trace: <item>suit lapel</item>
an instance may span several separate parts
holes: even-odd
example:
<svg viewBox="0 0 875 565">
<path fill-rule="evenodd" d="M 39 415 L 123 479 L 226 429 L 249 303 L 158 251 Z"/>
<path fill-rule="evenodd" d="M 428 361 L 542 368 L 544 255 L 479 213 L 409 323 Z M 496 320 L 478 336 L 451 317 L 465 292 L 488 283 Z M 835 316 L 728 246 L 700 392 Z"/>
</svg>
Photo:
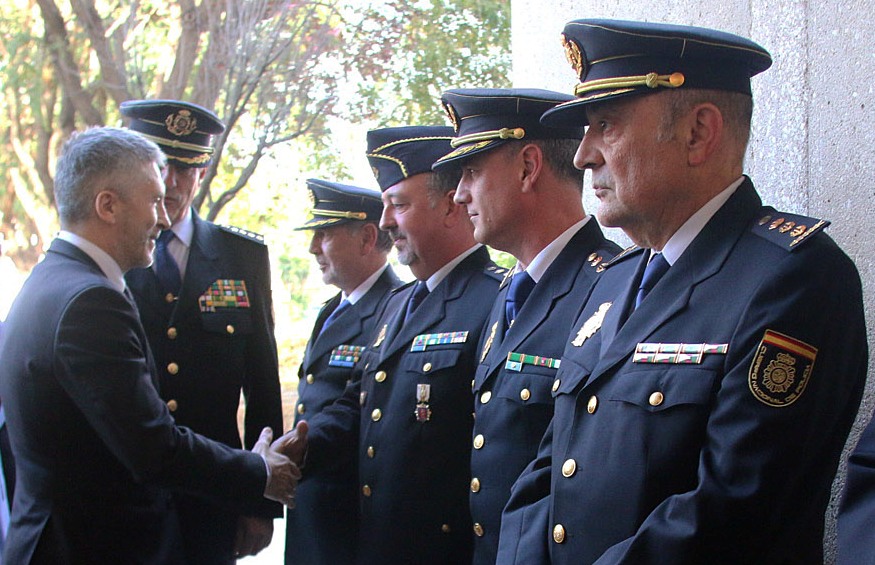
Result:
<svg viewBox="0 0 875 565">
<path fill-rule="evenodd" d="M 611 308 L 602 329 L 607 330 L 602 337 L 602 353 L 586 386 L 591 385 L 634 352 L 638 343 L 646 342 L 649 336 L 687 305 L 697 285 L 718 272 L 741 235 L 749 228 L 750 220 L 762 204 L 750 181 L 746 180 L 709 221 L 678 260 L 667 272 L 640 307 L 631 313 L 626 321 L 622 324 L 622 312 Z M 626 305 L 633 299 L 648 255 L 644 253 L 634 279 L 628 282 L 624 292 L 617 297 Z M 611 341 L 611 329 L 616 329 Z"/>
<path fill-rule="evenodd" d="M 318 315 L 306 347 L 303 362 L 304 367 L 308 367 L 311 361 L 320 357 L 324 352 L 323 350 L 328 342 L 324 338 L 320 347 L 319 339 L 321 331 L 325 321 L 337 307 L 341 300 L 341 293 L 337 293 L 323 305 Z M 329 332 L 329 328 L 325 333 Z"/>
</svg>

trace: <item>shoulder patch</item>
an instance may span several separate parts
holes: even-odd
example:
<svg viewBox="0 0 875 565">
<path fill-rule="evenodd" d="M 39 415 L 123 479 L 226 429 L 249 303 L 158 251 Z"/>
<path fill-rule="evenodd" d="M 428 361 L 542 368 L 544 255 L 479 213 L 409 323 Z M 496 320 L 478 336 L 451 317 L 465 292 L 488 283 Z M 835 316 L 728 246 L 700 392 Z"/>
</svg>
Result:
<svg viewBox="0 0 875 565">
<path fill-rule="evenodd" d="M 506 278 L 510 270 L 499 266 L 492 262 L 490 262 L 484 267 L 483 272 L 490 277 L 501 282 Z"/>
<path fill-rule="evenodd" d="M 217 225 L 222 231 L 236 235 L 260 244 L 265 245 L 264 236 L 260 234 L 241 228 L 235 226 Z"/>
<path fill-rule="evenodd" d="M 597 272 L 601 272 L 610 267 L 628 258 L 636 255 L 638 251 L 642 251 L 645 249 L 635 245 L 633 245 L 625 249 L 615 256 L 607 261 L 599 262 L 595 265 Z"/>
<path fill-rule="evenodd" d="M 829 225 L 829 221 L 777 211 L 770 207 L 764 207 L 758 219 L 754 221 L 751 230 L 755 234 L 787 250 L 792 251 L 813 235 L 821 231 Z"/>
<path fill-rule="evenodd" d="M 749 370 L 749 387 L 755 398 L 766 405 L 774 407 L 784 407 L 794 403 L 804 392 L 811 376 L 818 350 L 809 344 L 772 330 L 766 330 L 758 346 Z"/>
</svg>

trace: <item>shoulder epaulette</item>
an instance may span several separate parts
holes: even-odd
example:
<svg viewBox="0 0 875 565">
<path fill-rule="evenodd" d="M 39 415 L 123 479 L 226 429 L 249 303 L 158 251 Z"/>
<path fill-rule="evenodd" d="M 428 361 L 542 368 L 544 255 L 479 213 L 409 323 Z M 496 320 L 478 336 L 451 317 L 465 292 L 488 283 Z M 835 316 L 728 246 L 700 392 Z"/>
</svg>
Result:
<svg viewBox="0 0 875 565">
<path fill-rule="evenodd" d="M 601 272 L 610 267 L 624 260 L 637 254 L 635 253 L 644 249 L 636 245 L 633 245 L 628 247 L 612 258 L 610 260 L 598 263 L 596 267 L 597 272 Z"/>
<path fill-rule="evenodd" d="M 241 228 L 235 226 L 217 225 L 222 231 L 236 235 L 257 243 L 264 245 L 265 243 L 263 235 Z"/>
<path fill-rule="evenodd" d="M 813 235 L 821 231 L 829 225 L 830 221 L 777 211 L 770 207 L 764 207 L 760 216 L 753 224 L 751 231 L 757 235 L 789 251 L 793 250 Z"/>
<path fill-rule="evenodd" d="M 511 270 L 501 267 L 494 263 L 491 262 L 484 267 L 484 273 L 494 279 L 499 281 L 503 284 L 505 279 L 507 279 L 509 274 Z"/>
</svg>

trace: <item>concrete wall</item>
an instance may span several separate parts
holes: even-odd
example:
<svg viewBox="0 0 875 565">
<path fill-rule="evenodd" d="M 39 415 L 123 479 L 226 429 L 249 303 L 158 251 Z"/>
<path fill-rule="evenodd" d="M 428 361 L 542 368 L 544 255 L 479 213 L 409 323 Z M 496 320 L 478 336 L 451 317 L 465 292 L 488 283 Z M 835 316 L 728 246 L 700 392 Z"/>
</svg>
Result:
<svg viewBox="0 0 875 565">
<path fill-rule="evenodd" d="M 871 351 L 873 347 L 873 316 L 875 305 L 875 261 L 870 251 L 875 240 L 869 221 L 875 218 L 875 74 L 875 20 L 872 3 L 834 0 L 721 0 L 713 1 L 677 0 L 621 2 L 615 0 L 512 0 L 513 83 L 515 87 L 540 87 L 571 93 L 576 80 L 564 56 L 559 37 L 566 21 L 582 18 L 617 18 L 687 24 L 720 29 L 748 37 L 768 48 L 774 59 L 773 67 L 753 80 L 755 106 L 752 137 L 745 167 L 766 203 L 779 209 L 831 220 L 828 232 L 857 263 L 863 280 Z M 875 407 L 875 372 L 870 359 L 869 386 L 847 446 L 853 446 Z M 827 515 L 827 564 L 834 560 L 835 499 L 844 482 L 844 459 L 834 486 L 833 502 Z M 596 210 L 595 199 L 587 192 L 584 200 L 588 210 Z M 629 242 L 620 232 L 611 231 L 617 241 Z"/>
</svg>

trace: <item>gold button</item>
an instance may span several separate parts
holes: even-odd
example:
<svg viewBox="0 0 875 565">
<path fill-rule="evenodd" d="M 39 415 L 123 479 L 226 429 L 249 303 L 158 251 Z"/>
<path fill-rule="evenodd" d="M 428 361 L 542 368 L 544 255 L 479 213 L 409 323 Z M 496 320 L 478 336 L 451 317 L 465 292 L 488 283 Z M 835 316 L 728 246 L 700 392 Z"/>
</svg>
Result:
<svg viewBox="0 0 875 565">
<path fill-rule="evenodd" d="M 368 485 L 364 485 L 362 488 L 362 494 L 366 497 L 370 497 L 372 493 L 371 487 Z"/>
<path fill-rule="evenodd" d="M 178 404 L 176 400 L 172 399 L 168 401 L 167 402 L 167 406 L 170 412 L 174 412 L 178 409 Z"/>
<path fill-rule="evenodd" d="M 375 454 L 375 450 L 373 446 L 369 446 L 367 449 L 367 457 L 370 458 L 374 458 Z"/>
<path fill-rule="evenodd" d="M 555 379 L 553 384 L 552 387 L 552 392 L 557 392 L 560 386 L 560 379 Z"/>
<path fill-rule="evenodd" d="M 441 529 L 442 533 L 450 533 L 451 529 L 449 525 L 450 524 L 442 524 Z"/>
<path fill-rule="evenodd" d="M 178 336 L 178 332 L 176 328 L 175 327 L 171 327 L 167 330 L 166 334 L 168 338 L 172 340 L 177 338 L 176 337 Z"/>
<path fill-rule="evenodd" d="M 554 542 L 560 544 L 564 542 L 566 533 L 564 527 L 560 524 L 556 524 L 553 529 L 553 538 Z"/>
<path fill-rule="evenodd" d="M 430 362 L 426 362 L 423 366 L 422 368 L 423 372 L 428 372 L 432 369 L 432 365 Z"/>
<path fill-rule="evenodd" d="M 491 399 L 492 394 L 491 391 L 486 391 L 481 394 L 480 400 L 482 404 L 484 404 L 488 403 Z"/>
<path fill-rule="evenodd" d="M 480 483 L 479 479 L 475 477 L 471 479 L 470 486 L 470 490 L 475 493 L 479 492 L 480 488 Z"/>
<path fill-rule="evenodd" d="M 297 407 L 297 413 L 302 415 L 303 414 L 305 413 L 305 406 L 301 403 L 299 403 Z"/>
<path fill-rule="evenodd" d="M 376 422 L 380 420 L 382 416 L 381 410 L 379 409 L 373 409 L 371 417 L 372 421 Z"/>
<path fill-rule="evenodd" d="M 523 388 L 520 392 L 520 397 L 523 401 L 527 401 L 530 397 L 530 392 L 527 388 Z"/>
<path fill-rule="evenodd" d="M 597 396 L 594 395 L 590 397 L 590 398 L 587 405 L 587 410 L 589 414 L 593 414 L 596 410 L 598 406 L 598 400 Z"/>
<path fill-rule="evenodd" d="M 570 458 L 565 461 L 562 467 L 562 475 L 567 478 L 572 476 L 575 472 L 577 468 L 575 460 Z"/>
<path fill-rule="evenodd" d="M 375 375 L 375 381 L 380 383 L 385 381 L 387 374 L 385 371 L 378 371 Z"/>
<path fill-rule="evenodd" d="M 176 375 L 179 371 L 179 367 L 177 363 L 172 362 L 168 364 L 167 369 L 168 373 L 172 375 Z"/>
<path fill-rule="evenodd" d="M 313 374 L 307 374 L 306 377 L 306 382 L 309 384 L 313 384 L 315 380 L 315 378 Z"/>
<path fill-rule="evenodd" d="M 235 331 L 235 329 L 233 325 L 229 324 L 226 326 L 226 330 L 228 334 L 233 334 Z"/>
<path fill-rule="evenodd" d="M 481 524 L 477 523 L 473 523 L 473 530 L 476 536 L 481 538 L 484 534 L 484 530 Z"/>
<path fill-rule="evenodd" d="M 664 400 L 664 395 L 658 391 L 651 394 L 649 398 L 649 402 L 651 406 L 658 406 L 662 404 Z"/>
<path fill-rule="evenodd" d="M 475 449 L 479 449 L 483 447 L 485 440 L 483 435 L 482 434 L 478 434 L 474 439 L 473 441 L 473 445 Z"/>
<path fill-rule="evenodd" d="M 171 293 L 167 293 L 164 298 L 167 303 L 172 303 L 175 299 L 176 297 Z"/>
</svg>

